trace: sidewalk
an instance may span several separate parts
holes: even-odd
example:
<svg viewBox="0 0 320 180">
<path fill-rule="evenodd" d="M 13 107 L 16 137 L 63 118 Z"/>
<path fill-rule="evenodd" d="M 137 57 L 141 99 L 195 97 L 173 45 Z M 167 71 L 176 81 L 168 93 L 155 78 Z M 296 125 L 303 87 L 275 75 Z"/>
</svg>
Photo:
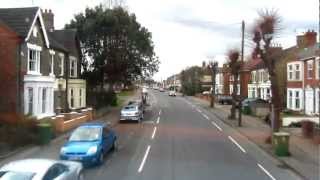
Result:
<svg viewBox="0 0 320 180">
<path fill-rule="evenodd" d="M 320 160 L 320 152 L 319 145 L 313 144 L 311 140 L 302 137 L 300 128 L 283 128 L 282 130 L 290 133 L 290 149 L 291 157 L 276 157 L 273 152 L 271 145 L 265 143 L 266 138 L 270 136 L 271 128 L 260 119 L 255 117 L 244 115 L 242 117 L 242 127 L 237 127 L 237 120 L 230 120 L 226 117 L 230 114 L 230 106 L 216 104 L 215 109 L 209 108 L 209 102 L 195 97 L 191 97 L 191 99 L 199 104 L 203 107 L 210 111 L 221 120 L 232 127 L 238 130 L 238 131 L 267 152 L 278 159 L 291 169 L 302 176 L 306 179 L 311 180 L 320 180 L 320 168 L 319 164 Z"/>
<path fill-rule="evenodd" d="M 54 147 L 55 145 L 63 143 L 68 136 L 70 135 L 71 131 L 60 135 L 51 141 L 50 144 L 42 146 L 38 145 L 32 145 L 18 149 L 14 152 L 9 153 L 5 156 L 0 157 L 0 167 L 5 164 L 12 161 L 20 159 L 25 159 L 44 150 L 49 146 L 50 147 Z M 121 109 L 121 105 L 120 105 L 116 107 L 112 107 L 108 108 L 108 110 L 105 115 L 95 120 L 89 122 L 104 122 L 108 123 L 112 127 L 116 126 L 118 124 L 119 118 L 119 113 Z M 122 103 L 122 105 L 127 103 L 131 100 L 136 98 L 139 96 L 139 92 L 135 90 L 135 93 L 131 96 L 126 97 L 126 98 Z"/>
</svg>

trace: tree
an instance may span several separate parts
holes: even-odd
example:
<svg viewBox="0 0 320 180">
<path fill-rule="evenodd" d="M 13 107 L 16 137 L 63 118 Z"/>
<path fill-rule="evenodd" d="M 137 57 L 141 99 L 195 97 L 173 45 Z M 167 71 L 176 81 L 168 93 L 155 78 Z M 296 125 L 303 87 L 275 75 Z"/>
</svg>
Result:
<svg viewBox="0 0 320 180">
<path fill-rule="evenodd" d="M 180 73 L 180 78 L 182 86 L 182 92 L 187 95 L 196 95 L 194 94 L 199 93 L 202 91 L 201 82 L 201 78 L 203 75 L 203 70 L 202 68 L 197 66 L 193 66 L 184 70 Z"/>
<path fill-rule="evenodd" d="M 157 56 L 155 56 L 151 33 L 144 27 L 143 27 L 138 23 L 134 14 L 129 14 L 126 10 L 119 6 L 112 9 L 105 8 L 101 5 L 92 8 L 86 8 L 85 12 L 77 14 L 73 20 L 65 28 L 76 28 L 78 31 L 81 43 L 82 52 L 87 56 L 82 60 L 82 64 L 84 71 L 83 78 L 87 79 L 89 86 L 95 87 L 99 85 L 103 91 L 106 81 L 109 85 L 109 91 L 113 92 L 113 84 L 118 83 L 130 84 L 130 82 L 142 77 L 151 77 L 158 69 L 159 61 Z"/>
<path fill-rule="evenodd" d="M 231 112 L 229 119 L 235 119 L 236 115 L 236 104 L 238 100 L 237 98 L 238 86 L 239 71 L 242 65 L 242 63 L 239 59 L 240 54 L 239 50 L 235 49 L 230 49 L 227 54 L 229 60 L 228 64 L 231 71 L 231 73 L 233 77 L 233 83 L 232 100 L 233 98 Z"/>
<path fill-rule="evenodd" d="M 266 66 L 268 70 L 270 78 L 271 84 L 271 90 L 272 94 L 271 103 L 272 104 L 273 130 L 274 132 L 278 132 L 280 128 L 280 120 L 281 102 L 281 98 L 279 94 L 279 87 L 276 70 L 275 66 L 277 61 L 280 54 L 271 47 L 271 44 L 274 37 L 279 29 L 280 19 L 276 11 L 272 10 L 265 10 L 259 12 L 259 17 L 255 24 L 253 31 L 253 41 L 255 45 L 254 53 L 260 56 L 260 57 Z"/>
</svg>

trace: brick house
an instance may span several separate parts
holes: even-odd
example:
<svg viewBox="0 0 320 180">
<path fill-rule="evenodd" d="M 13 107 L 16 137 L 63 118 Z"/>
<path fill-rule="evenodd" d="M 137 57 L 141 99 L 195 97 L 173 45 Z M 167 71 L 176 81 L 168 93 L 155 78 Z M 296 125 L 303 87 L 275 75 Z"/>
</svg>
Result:
<svg viewBox="0 0 320 180">
<path fill-rule="evenodd" d="M 313 114 L 319 113 L 318 107 L 319 97 L 320 73 L 320 63 L 319 54 L 317 54 L 318 44 L 316 43 L 317 33 L 312 31 L 307 31 L 303 36 L 297 37 L 297 43 L 300 48 L 296 59 L 292 59 L 291 61 L 287 63 L 287 108 L 296 111 L 300 111 L 306 114 L 312 115 Z"/>
<path fill-rule="evenodd" d="M 69 67 L 69 57 L 73 54 L 68 46 L 51 35 L 55 31 L 47 31 L 45 20 L 42 12 L 39 7 L 31 7 L 27 8 L 14 8 L 0 9 L 0 28 L 1 32 L 0 39 L 1 45 L 6 44 L 8 54 L 4 53 L 2 48 L 0 55 L 1 61 L 10 63 L 10 68 L 12 68 L 11 79 L 5 83 L 9 91 L 6 92 L 2 84 L 1 96 L 11 100 L 1 101 L 1 112 L 16 112 L 26 114 L 31 114 L 39 118 L 51 116 L 55 115 L 56 99 L 57 81 L 59 79 L 68 79 L 68 73 L 73 71 Z M 78 77 L 80 66 L 78 65 L 80 53 L 77 53 L 75 61 L 71 67 L 79 70 L 74 78 Z M 10 74 L 6 70 L 6 66 L 1 66 L 0 69 L 3 77 L 10 77 Z M 59 63 L 58 58 L 64 56 L 65 58 L 61 66 L 57 65 Z M 63 74 L 59 74 L 55 67 L 62 67 Z M 60 99 L 67 99 L 67 94 Z M 74 44 L 77 44 L 76 39 L 74 39 Z M 10 109 L 5 107 L 16 107 Z"/>
</svg>

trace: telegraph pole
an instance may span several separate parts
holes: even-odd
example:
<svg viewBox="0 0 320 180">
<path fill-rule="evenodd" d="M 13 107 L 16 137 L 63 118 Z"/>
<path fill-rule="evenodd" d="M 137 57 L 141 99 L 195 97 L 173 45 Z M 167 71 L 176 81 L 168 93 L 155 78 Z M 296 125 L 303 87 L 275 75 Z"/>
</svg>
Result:
<svg viewBox="0 0 320 180">
<path fill-rule="evenodd" d="M 216 76 L 217 72 L 218 64 L 217 62 L 210 62 L 209 66 L 210 66 L 212 73 L 212 87 L 211 96 L 210 107 L 213 108 L 214 108 L 215 95 L 216 83 Z"/>
</svg>

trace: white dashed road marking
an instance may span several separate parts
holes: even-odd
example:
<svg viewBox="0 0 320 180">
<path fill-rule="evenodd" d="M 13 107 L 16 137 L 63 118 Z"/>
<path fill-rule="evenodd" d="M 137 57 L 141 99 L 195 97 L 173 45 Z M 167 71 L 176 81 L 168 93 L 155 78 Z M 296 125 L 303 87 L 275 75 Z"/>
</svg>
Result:
<svg viewBox="0 0 320 180">
<path fill-rule="evenodd" d="M 258 163 L 259 164 L 257 164 L 260 169 L 269 176 L 272 180 L 277 180 L 271 175 L 272 174 L 268 172 L 262 165 Z"/>
<path fill-rule="evenodd" d="M 219 126 L 213 121 L 211 123 L 219 130 L 222 132 L 222 128 Z"/>
<path fill-rule="evenodd" d="M 231 136 L 228 136 L 228 137 L 240 150 L 244 153 L 246 153 L 245 149 L 242 147 L 241 147 L 239 143 L 234 140 Z"/>
<path fill-rule="evenodd" d="M 160 121 L 160 117 L 158 117 L 156 122 L 158 125 Z"/>
<path fill-rule="evenodd" d="M 152 134 L 151 139 L 154 139 L 157 129 L 157 127 L 154 127 L 153 133 Z"/>
<path fill-rule="evenodd" d="M 138 170 L 139 173 L 141 173 L 144 167 L 144 165 L 148 156 L 151 146 L 149 144 L 148 146 L 142 161 Z"/>
</svg>

